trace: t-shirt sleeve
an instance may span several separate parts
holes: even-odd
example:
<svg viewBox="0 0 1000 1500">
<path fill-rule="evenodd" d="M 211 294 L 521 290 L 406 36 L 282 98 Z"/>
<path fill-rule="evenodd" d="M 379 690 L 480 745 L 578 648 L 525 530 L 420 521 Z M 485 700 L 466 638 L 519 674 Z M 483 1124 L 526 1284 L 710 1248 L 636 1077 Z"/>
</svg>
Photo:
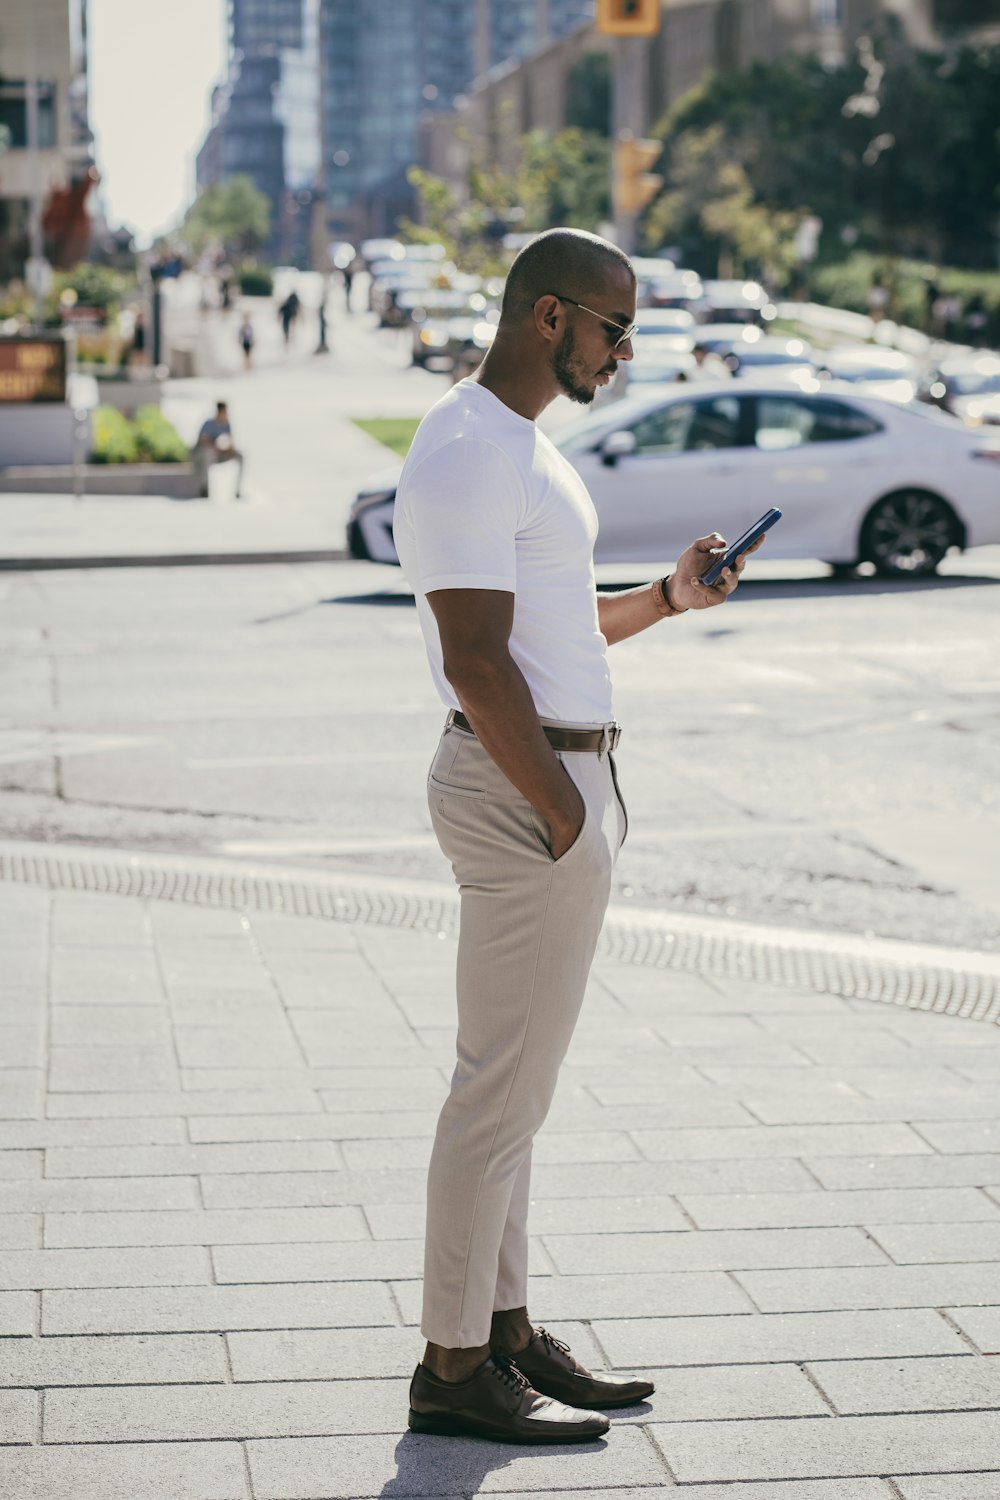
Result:
<svg viewBox="0 0 1000 1500">
<path fill-rule="evenodd" d="M 409 583 L 426 594 L 435 590 L 466 588 L 516 592 L 516 536 L 524 520 L 525 495 L 513 463 L 499 447 L 475 438 L 456 438 L 420 462 L 404 482 L 404 506 L 412 533 L 416 575 Z"/>
</svg>

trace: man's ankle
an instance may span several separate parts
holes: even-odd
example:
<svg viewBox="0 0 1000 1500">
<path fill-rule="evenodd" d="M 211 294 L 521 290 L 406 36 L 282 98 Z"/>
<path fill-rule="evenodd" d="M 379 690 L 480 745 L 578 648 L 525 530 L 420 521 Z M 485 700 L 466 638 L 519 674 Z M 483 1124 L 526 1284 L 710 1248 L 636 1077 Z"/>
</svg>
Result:
<svg viewBox="0 0 1000 1500">
<path fill-rule="evenodd" d="M 524 1308 L 494 1314 L 491 1328 L 490 1347 L 509 1356 L 513 1356 L 523 1351 L 534 1335 L 535 1330 Z"/>
<path fill-rule="evenodd" d="M 469 1378 L 486 1360 L 490 1355 L 490 1345 L 473 1348 L 462 1348 L 448 1349 L 428 1342 L 422 1361 L 423 1365 L 440 1380 L 451 1383 L 457 1383 Z"/>
</svg>

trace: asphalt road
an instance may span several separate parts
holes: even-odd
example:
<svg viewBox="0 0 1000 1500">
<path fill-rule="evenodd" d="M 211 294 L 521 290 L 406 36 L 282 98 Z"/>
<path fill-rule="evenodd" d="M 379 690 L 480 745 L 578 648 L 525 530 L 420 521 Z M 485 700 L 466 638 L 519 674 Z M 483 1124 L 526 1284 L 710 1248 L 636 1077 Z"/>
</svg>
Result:
<svg viewBox="0 0 1000 1500">
<path fill-rule="evenodd" d="M 725 608 L 668 622 L 612 651 L 618 716 L 627 728 L 618 759 L 632 826 L 616 877 L 616 901 L 777 924 L 874 934 L 997 951 L 1000 946 L 1000 664 L 1000 547 L 948 562 L 948 577 L 923 585 L 836 581 L 784 566 L 777 580 L 749 579 Z M 241 855 L 293 864 L 441 879 L 449 875 L 430 832 L 422 788 L 442 714 L 431 692 L 413 606 L 396 572 L 364 564 L 338 564 L 7 575 L 0 579 L 0 823 L 6 836 Z"/>
</svg>

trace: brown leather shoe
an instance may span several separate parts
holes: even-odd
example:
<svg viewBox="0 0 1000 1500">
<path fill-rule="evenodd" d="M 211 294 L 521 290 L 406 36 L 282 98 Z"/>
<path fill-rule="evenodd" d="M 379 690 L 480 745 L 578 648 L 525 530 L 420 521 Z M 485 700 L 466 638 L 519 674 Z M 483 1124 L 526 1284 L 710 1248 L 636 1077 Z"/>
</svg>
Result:
<svg viewBox="0 0 1000 1500">
<path fill-rule="evenodd" d="M 490 1356 L 467 1380 L 455 1383 L 442 1381 L 422 1364 L 418 1364 L 410 1386 L 409 1430 L 420 1433 L 475 1436 L 501 1442 L 529 1444 L 557 1444 L 598 1440 L 606 1434 L 610 1424 L 606 1418 L 575 1410 L 534 1390 L 522 1373 L 500 1353 Z"/>
<path fill-rule="evenodd" d="M 546 1395 L 581 1409 L 615 1408 L 633 1405 L 644 1400 L 654 1392 L 654 1382 L 610 1374 L 595 1376 L 577 1361 L 566 1345 L 539 1326 L 524 1350 L 511 1355 L 512 1360 L 534 1388 Z"/>
</svg>

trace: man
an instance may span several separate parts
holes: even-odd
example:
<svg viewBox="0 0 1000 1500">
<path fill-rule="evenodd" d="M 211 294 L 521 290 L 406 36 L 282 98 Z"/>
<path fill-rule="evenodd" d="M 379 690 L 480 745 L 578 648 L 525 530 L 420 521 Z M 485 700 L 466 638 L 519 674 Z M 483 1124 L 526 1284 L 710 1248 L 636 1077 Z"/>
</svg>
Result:
<svg viewBox="0 0 1000 1500">
<path fill-rule="evenodd" d="M 713 588 L 699 582 L 722 538 L 709 535 L 686 550 L 673 577 L 626 593 L 596 595 L 592 558 L 597 525 L 593 505 L 579 477 L 534 422 L 560 392 L 585 405 L 631 354 L 637 287 L 630 261 L 616 246 L 582 231 L 556 229 L 539 236 L 514 260 L 496 338 L 475 377 L 458 383 L 425 417 L 406 460 L 397 495 L 394 539 L 414 593 L 435 685 L 450 711 L 428 781 L 431 819 L 460 887 L 457 1068 L 438 1125 L 429 1176 L 422 1331 L 428 1342 L 410 1389 L 410 1429 L 536 1443 L 590 1440 L 609 1430 L 600 1408 L 631 1405 L 653 1392 L 652 1382 L 587 1372 L 560 1341 L 532 1325 L 527 1312 L 527 1217 L 532 1139 L 546 1116 L 581 1004 L 626 823 L 611 753 L 617 741 L 605 648 L 671 615 L 722 603 L 736 586 L 743 559 Z"/>
<path fill-rule="evenodd" d="M 208 471 L 214 464 L 234 461 L 238 464 L 235 494 L 235 498 L 239 498 L 243 472 L 243 454 L 234 446 L 227 404 L 217 401 L 215 418 L 208 418 L 202 425 L 191 458 L 199 480 L 199 496 L 208 497 Z"/>
</svg>

